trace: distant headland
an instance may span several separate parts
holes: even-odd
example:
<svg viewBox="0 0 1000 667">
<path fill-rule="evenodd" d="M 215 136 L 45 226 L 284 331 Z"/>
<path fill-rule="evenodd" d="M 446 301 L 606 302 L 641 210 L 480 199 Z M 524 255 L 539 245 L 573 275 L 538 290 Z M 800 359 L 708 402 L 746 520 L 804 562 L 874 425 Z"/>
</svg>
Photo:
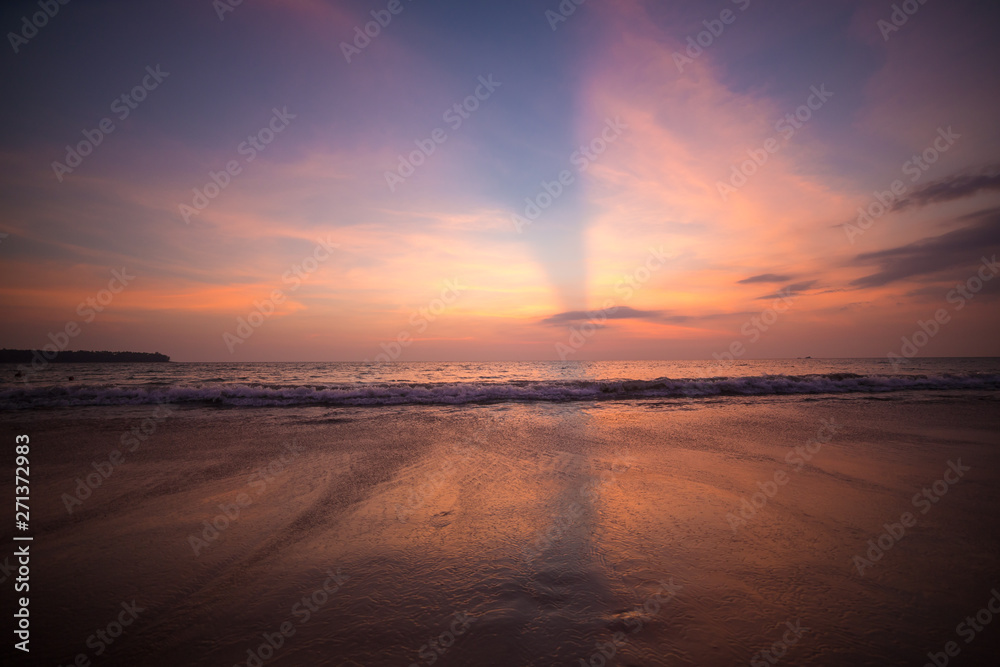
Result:
<svg viewBox="0 0 1000 667">
<path fill-rule="evenodd" d="M 62 351 L 54 352 L 30 350 L 0 349 L 0 363 L 30 363 L 37 356 L 50 363 L 152 363 L 169 362 L 171 357 L 159 353 L 95 351 Z"/>
</svg>

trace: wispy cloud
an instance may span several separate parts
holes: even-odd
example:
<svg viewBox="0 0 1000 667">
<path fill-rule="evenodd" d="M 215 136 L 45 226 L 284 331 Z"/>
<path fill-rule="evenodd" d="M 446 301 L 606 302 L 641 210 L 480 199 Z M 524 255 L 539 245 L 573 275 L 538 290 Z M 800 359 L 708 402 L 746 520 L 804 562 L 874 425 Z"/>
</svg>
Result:
<svg viewBox="0 0 1000 667">
<path fill-rule="evenodd" d="M 760 274 L 737 281 L 737 284 L 775 283 L 785 282 L 792 279 L 791 276 L 768 273 Z"/>
<path fill-rule="evenodd" d="M 993 164 L 977 172 L 957 174 L 929 183 L 917 189 L 908 196 L 901 199 L 893 205 L 892 211 L 900 211 L 915 207 L 921 207 L 936 203 L 941 203 L 969 197 L 982 191 L 1000 190 L 1000 164 Z"/>
<path fill-rule="evenodd" d="M 569 311 L 556 314 L 542 320 L 542 324 L 562 325 L 580 321 L 609 319 L 614 320 L 632 319 L 655 320 L 662 319 L 664 314 L 660 311 L 653 311 L 641 310 L 625 306 L 611 308 L 592 311 Z"/>
<path fill-rule="evenodd" d="M 758 299 L 766 299 L 777 298 L 781 296 L 792 296 L 800 294 L 809 289 L 819 281 L 811 280 L 791 284 L 779 291 L 758 297 Z"/>
<path fill-rule="evenodd" d="M 903 279 L 934 274 L 949 269 L 978 263 L 982 254 L 1000 249 L 1000 207 L 971 216 L 976 221 L 972 224 L 938 236 L 930 237 L 899 247 L 858 255 L 853 262 L 860 265 L 875 264 L 880 267 L 877 272 L 851 281 L 852 285 L 863 288 L 878 287 Z"/>
</svg>

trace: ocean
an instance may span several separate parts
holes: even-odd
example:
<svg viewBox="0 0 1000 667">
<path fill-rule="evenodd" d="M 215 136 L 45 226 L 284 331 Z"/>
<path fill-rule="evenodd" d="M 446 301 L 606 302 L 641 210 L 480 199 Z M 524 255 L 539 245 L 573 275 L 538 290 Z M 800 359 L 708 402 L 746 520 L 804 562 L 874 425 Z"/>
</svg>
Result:
<svg viewBox="0 0 1000 667">
<path fill-rule="evenodd" d="M 914 359 L 897 368 L 886 359 L 824 359 L 717 361 L 613 361 L 585 362 L 238 363 L 72 364 L 50 364 L 36 373 L 29 368 L 18 378 L 16 365 L 0 365 L 0 407 L 7 409 L 100 405 L 132 405 L 167 402 L 191 406 L 309 406 L 454 405 L 499 402 L 544 402 L 735 397 L 774 395 L 809 395 L 1000 388 L 1000 360 L 969 358 L 941 359 Z"/>
<path fill-rule="evenodd" d="M 897 369 L 880 359 L 803 359 L 729 362 L 278 363 L 54 364 L 20 379 L 14 366 L 0 367 L 0 426 L 12 453 L 0 462 L 5 480 L 15 479 L 14 444 L 28 441 L 30 528 L 0 528 L 0 574 L 10 585 L 19 567 L 15 549 L 30 543 L 31 664 L 288 666 L 481 666 L 854 665 L 993 664 L 1000 648 L 1000 622 L 989 623 L 1000 603 L 1000 359 L 916 359 Z"/>
</svg>

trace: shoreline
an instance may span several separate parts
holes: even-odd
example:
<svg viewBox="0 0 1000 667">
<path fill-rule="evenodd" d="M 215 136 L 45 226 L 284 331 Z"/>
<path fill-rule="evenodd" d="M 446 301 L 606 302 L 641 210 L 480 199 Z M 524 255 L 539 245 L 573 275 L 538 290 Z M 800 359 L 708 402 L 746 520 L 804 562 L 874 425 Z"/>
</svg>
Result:
<svg viewBox="0 0 1000 667">
<path fill-rule="evenodd" d="M 786 621 L 810 628 L 788 651 L 788 664 L 831 664 L 830 654 L 862 664 L 902 664 L 939 649 L 960 619 L 989 595 L 1000 538 L 982 530 L 982 518 L 1000 513 L 1000 423 L 995 394 L 924 396 L 897 400 L 793 400 L 636 402 L 343 409 L 180 409 L 157 421 L 151 405 L 111 411 L 99 408 L 0 419 L 6 430 L 25 427 L 35 442 L 33 527 L 37 529 L 32 611 L 46 659 L 73 660 L 98 621 L 134 598 L 144 611 L 101 659 L 102 664 L 236 664 L 286 620 L 295 601 L 318 589 L 331 571 L 346 576 L 335 595 L 281 643 L 284 661 L 322 665 L 325 655 L 366 665 L 421 663 L 420 650 L 461 612 L 476 619 L 441 659 L 457 664 L 541 665 L 587 658 L 611 641 L 618 659 L 646 665 L 743 663 L 779 640 Z M 918 521 L 861 575 L 852 561 L 908 508 Z M 958 459 L 972 469 L 923 515 L 910 499 Z M 110 472 L 70 514 L 61 497 L 110 466 Z M 119 465 L 111 465 L 109 452 L 146 420 L 153 424 Z M 735 531 L 727 518 L 759 493 L 768 499 Z M 655 613 L 642 609 L 661 583 L 682 586 Z M 1000 634 L 989 631 L 963 650 L 967 659 L 998 644 Z M 839 428 L 819 438 L 823 422 L 832 418 Z M 789 480 L 770 487 L 780 469 Z M 788 461 L 797 450 L 810 458 Z"/>
</svg>

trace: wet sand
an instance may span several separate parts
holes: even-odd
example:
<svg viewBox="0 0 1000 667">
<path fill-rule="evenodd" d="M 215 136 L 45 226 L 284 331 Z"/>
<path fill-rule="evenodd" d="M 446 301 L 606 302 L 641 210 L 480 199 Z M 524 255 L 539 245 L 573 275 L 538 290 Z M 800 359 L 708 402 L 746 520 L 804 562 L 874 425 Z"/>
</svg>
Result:
<svg viewBox="0 0 1000 667">
<path fill-rule="evenodd" d="M 738 399 L 361 409 L 221 409 L 87 408 L 3 414 L 5 437 L 27 432 L 32 442 L 31 664 L 72 664 L 81 654 L 95 665 L 809 665 L 922 665 L 953 640 L 960 652 L 951 665 L 990 664 L 1000 645 L 1000 620 L 984 626 L 968 644 L 955 626 L 987 605 L 1000 580 L 1000 412 L 996 395 L 925 392 L 879 396 Z M 77 481 L 96 471 L 111 473 L 81 501 Z M 121 465 L 104 465 L 115 448 L 125 457 Z M 12 478 L 11 460 L 3 460 L 5 481 Z"/>
</svg>

